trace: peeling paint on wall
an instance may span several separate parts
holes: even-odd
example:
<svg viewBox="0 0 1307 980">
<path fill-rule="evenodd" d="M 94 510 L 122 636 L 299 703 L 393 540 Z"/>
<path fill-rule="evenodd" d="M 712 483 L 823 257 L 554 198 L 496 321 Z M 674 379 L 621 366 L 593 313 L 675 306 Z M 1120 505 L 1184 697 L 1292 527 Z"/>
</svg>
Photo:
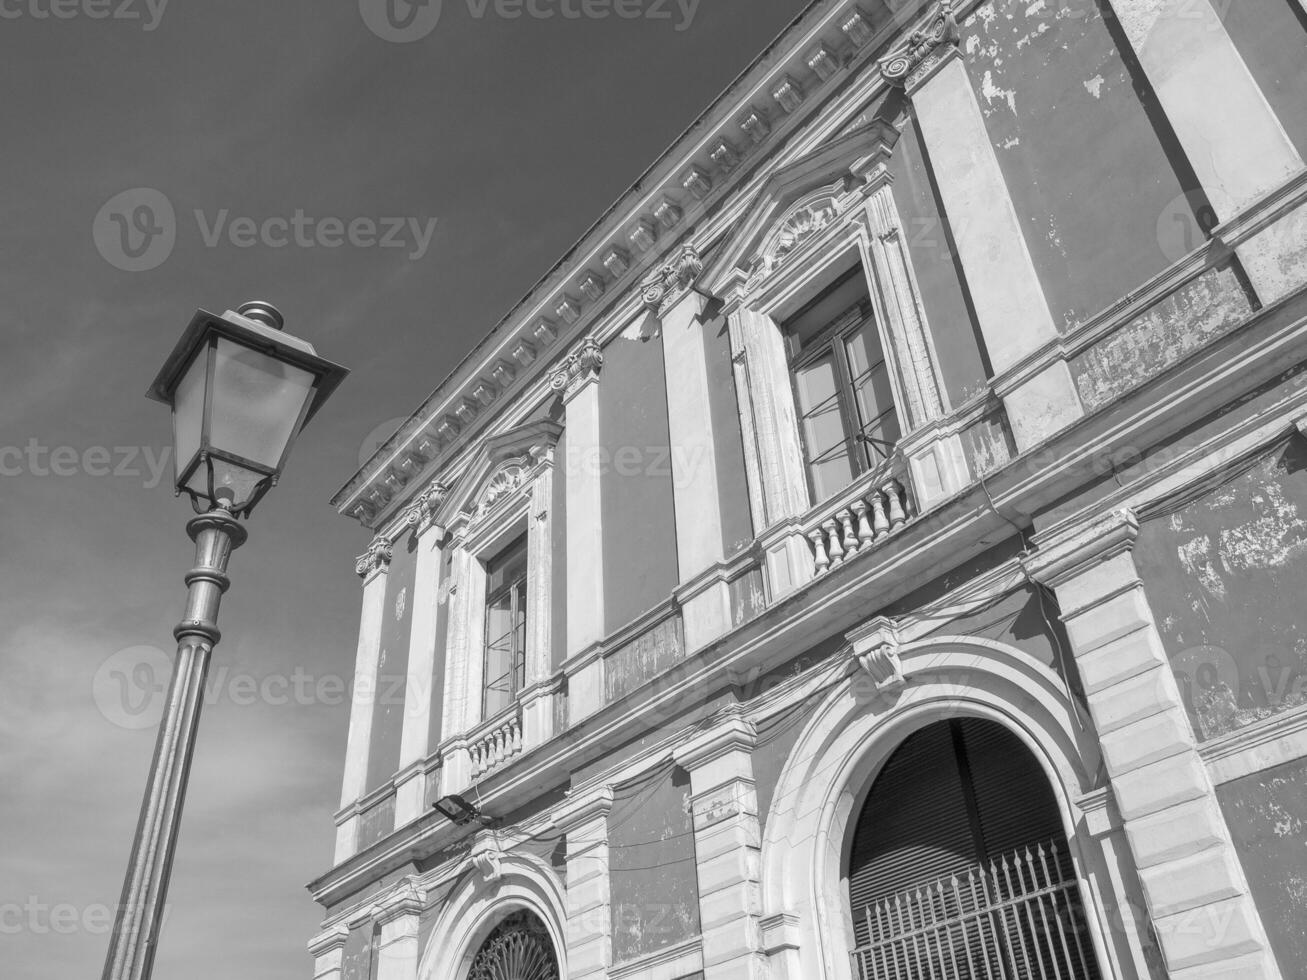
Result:
<svg viewBox="0 0 1307 980">
<path fill-rule="evenodd" d="M 1257 773 L 1218 787 L 1218 796 L 1253 895 L 1286 980 L 1307 977 L 1307 761 L 1298 761 L 1261 773 Z"/>
<path fill-rule="evenodd" d="M 1171 260 L 1158 243 L 1157 220 L 1173 200 L 1185 204 L 1184 189 L 1141 99 L 1152 97 L 1135 82 L 1097 3 L 1059 0 L 987 0 L 959 25 L 967 72 L 1055 321 L 1069 328 L 1093 316 L 1166 267 Z"/>
<path fill-rule="evenodd" d="M 1251 304 L 1232 267 L 1210 269 L 1095 346 L 1073 359 L 1070 367 L 1086 410 L 1096 409 L 1132 390 L 1243 321 L 1251 312 Z"/>
<path fill-rule="evenodd" d="M 1199 739 L 1214 738 L 1307 703 L 1307 624 L 1301 614 L 1302 597 L 1307 589 L 1307 441 L 1297 436 L 1284 448 L 1216 490 L 1212 490 L 1172 514 L 1144 523 L 1135 553 L 1160 632 Z"/>
<path fill-rule="evenodd" d="M 675 616 L 665 620 L 652 629 L 644 632 L 631 642 L 610 654 L 605 660 L 605 696 L 608 703 L 619 699 L 680 662 L 684 655 L 684 643 L 681 617 Z"/>
<path fill-rule="evenodd" d="M 1001 408 L 984 416 L 961 434 L 963 450 L 972 474 L 977 477 L 982 477 L 1000 468 L 1011 460 L 1016 454 L 1014 441 L 1005 423 Z"/>
<path fill-rule="evenodd" d="M 700 926 L 695 848 L 690 813 L 689 780 L 687 774 L 668 768 L 618 790 L 609 819 L 613 953 L 615 964 L 676 944 L 699 934 Z"/>
</svg>

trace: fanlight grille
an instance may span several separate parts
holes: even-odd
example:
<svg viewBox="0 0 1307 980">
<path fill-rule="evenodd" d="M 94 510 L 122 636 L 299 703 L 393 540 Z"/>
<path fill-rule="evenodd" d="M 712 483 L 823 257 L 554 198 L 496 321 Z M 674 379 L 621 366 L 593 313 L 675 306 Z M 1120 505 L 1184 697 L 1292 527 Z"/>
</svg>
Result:
<svg viewBox="0 0 1307 980">
<path fill-rule="evenodd" d="M 543 926 L 535 916 L 524 913 L 505 920 L 489 936 L 474 959 L 468 980 L 559 980 L 559 972 L 551 941 Z"/>
</svg>

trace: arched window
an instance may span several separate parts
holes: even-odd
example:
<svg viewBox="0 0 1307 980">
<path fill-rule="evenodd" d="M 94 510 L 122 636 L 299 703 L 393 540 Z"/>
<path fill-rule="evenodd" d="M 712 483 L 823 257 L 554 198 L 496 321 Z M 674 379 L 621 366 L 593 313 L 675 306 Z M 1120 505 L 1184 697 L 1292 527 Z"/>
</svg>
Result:
<svg viewBox="0 0 1307 980">
<path fill-rule="evenodd" d="M 560 980 L 560 973 L 552 942 L 543 922 L 530 912 L 520 911 L 508 916 L 490 933 L 473 959 L 467 980 Z"/>
<path fill-rule="evenodd" d="M 967 717 L 938 723 L 909 736 L 884 765 L 864 804 L 851 841 L 848 881 L 854 940 L 854 972 L 862 980 L 894 980 L 925 977 L 959 980 L 1047 978 L 1051 980 L 1098 980 L 1100 974 L 1086 926 L 1079 887 L 1055 797 L 1043 769 L 1021 741 L 1000 723 Z"/>
</svg>

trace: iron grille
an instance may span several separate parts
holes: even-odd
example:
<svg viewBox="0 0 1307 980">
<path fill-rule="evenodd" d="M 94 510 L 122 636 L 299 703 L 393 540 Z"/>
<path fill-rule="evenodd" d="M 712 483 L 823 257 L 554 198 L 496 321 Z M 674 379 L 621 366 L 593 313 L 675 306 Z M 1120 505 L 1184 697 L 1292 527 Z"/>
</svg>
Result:
<svg viewBox="0 0 1307 980">
<path fill-rule="evenodd" d="M 852 953 L 856 974 L 863 980 L 1100 980 L 1094 952 L 1084 932 L 1084 917 L 1079 888 L 1063 841 L 1018 849 L 955 874 L 881 898 L 861 910 L 870 939 Z"/>
</svg>

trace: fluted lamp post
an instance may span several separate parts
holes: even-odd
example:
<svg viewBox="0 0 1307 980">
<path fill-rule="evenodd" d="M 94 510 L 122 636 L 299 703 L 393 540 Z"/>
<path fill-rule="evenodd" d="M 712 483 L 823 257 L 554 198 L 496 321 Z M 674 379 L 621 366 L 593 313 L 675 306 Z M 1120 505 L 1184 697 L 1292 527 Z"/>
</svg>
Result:
<svg viewBox="0 0 1307 980">
<path fill-rule="evenodd" d="M 189 595 L 185 617 L 175 630 L 177 653 L 103 976 L 104 980 L 143 980 L 152 974 L 211 653 L 221 637 L 216 624 L 221 598 L 229 586 L 227 567 L 231 552 L 245 543 L 246 529 L 239 523 L 278 481 L 295 438 L 349 372 L 317 355 L 311 344 L 283 332 L 283 316 L 268 303 L 254 302 L 221 316 L 198 311 L 147 393 L 149 397 L 172 407 L 177 493 L 187 493 L 197 514 L 186 529 L 196 546 L 196 565 L 185 577 Z"/>
</svg>

